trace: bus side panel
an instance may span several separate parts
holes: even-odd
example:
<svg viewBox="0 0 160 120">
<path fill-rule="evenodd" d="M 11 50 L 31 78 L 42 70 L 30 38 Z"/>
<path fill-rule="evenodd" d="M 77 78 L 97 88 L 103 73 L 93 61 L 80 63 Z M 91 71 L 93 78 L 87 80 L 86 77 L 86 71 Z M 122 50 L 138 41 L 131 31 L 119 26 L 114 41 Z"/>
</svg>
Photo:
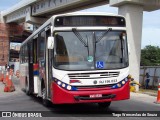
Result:
<svg viewBox="0 0 160 120">
<path fill-rule="evenodd" d="M 54 104 L 64 104 L 68 103 L 66 104 L 81 103 L 90 103 L 105 102 L 114 101 L 125 100 L 130 98 L 129 84 L 129 80 L 122 88 L 106 90 L 92 91 L 68 91 L 58 86 L 56 83 L 52 82 L 52 88 L 51 86 L 52 95 L 54 94 L 54 96 L 52 96 L 51 100 Z M 107 95 L 111 94 L 116 95 L 115 98 L 105 99 L 88 100 L 76 100 L 75 97 L 78 96 L 80 97 L 85 96 L 89 96 L 94 94 L 98 94 Z"/>
</svg>

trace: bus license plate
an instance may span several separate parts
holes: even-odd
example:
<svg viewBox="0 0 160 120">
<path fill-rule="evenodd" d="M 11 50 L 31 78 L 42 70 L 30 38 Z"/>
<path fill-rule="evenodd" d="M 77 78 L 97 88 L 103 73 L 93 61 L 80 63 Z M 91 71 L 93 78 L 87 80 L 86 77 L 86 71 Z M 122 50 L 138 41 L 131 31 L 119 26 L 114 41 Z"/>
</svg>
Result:
<svg viewBox="0 0 160 120">
<path fill-rule="evenodd" d="M 89 96 L 91 97 L 89 98 L 98 98 L 102 97 L 102 94 L 93 94 Z"/>
</svg>

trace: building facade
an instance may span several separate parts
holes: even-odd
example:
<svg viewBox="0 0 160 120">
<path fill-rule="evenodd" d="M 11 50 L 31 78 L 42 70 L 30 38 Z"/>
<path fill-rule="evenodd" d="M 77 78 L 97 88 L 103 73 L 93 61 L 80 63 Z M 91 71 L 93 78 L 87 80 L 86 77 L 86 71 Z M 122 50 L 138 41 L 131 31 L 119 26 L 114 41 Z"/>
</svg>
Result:
<svg viewBox="0 0 160 120">
<path fill-rule="evenodd" d="M 8 26 L 6 24 L 2 23 L 0 23 L 0 66 L 3 66 L 8 63 L 9 57 L 9 39 Z"/>
<path fill-rule="evenodd" d="M 24 29 L 23 31 L 23 25 L 19 25 L 14 23 L 7 24 L 2 21 L 2 18 L 0 13 L 0 66 L 4 66 L 9 63 L 9 62 L 11 58 L 9 57 L 13 57 L 15 56 L 15 52 L 13 56 L 11 51 L 10 53 L 10 42 L 15 41 L 20 39 L 22 41 L 23 39 L 22 38 Z M 17 60 L 17 56 L 19 56 L 18 53 L 19 55 L 19 51 L 17 53 L 17 50 L 21 50 L 19 49 L 21 48 L 17 48 L 16 50 L 16 62 Z"/>
</svg>

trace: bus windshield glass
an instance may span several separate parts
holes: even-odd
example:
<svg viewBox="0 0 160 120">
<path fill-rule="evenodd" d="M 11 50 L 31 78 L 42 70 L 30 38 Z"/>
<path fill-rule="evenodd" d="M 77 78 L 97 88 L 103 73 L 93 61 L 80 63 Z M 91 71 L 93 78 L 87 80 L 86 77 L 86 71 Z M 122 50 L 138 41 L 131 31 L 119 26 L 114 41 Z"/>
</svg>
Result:
<svg viewBox="0 0 160 120">
<path fill-rule="evenodd" d="M 54 55 L 53 64 L 55 68 L 65 70 L 92 70 L 101 69 L 105 70 L 110 69 L 118 69 L 128 67 L 128 59 L 127 44 L 126 33 L 127 32 L 118 30 L 119 31 L 111 30 L 101 30 L 96 31 L 58 31 L 54 33 L 55 40 Z"/>
</svg>

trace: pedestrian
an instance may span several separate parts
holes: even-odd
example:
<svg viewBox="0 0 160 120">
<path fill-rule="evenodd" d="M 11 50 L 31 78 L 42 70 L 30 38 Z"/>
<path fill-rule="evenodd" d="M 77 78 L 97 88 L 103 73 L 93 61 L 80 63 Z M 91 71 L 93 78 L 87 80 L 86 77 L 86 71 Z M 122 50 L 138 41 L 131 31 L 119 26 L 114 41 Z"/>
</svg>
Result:
<svg viewBox="0 0 160 120">
<path fill-rule="evenodd" d="M 149 87 L 150 77 L 149 73 L 146 73 L 146 78 L 145 85 L 145 89 L 148 89 Z"/>
<path fill-rule="evenodd" d="M 13 64 L 10 66 L 11 70 L 12 68 L 14 72 L 14 64 Z"/>
<path fill-rule="evenodd" d="M 7 65 L 8 67 L 7 63 L 5 66 L 5 70 L 7 70 Z"/>
<path fill-rule="evenodd" d="M 10 68 L 10 67 L 8 64 L 7 69 L 8 72 Z"/>
</svg>

